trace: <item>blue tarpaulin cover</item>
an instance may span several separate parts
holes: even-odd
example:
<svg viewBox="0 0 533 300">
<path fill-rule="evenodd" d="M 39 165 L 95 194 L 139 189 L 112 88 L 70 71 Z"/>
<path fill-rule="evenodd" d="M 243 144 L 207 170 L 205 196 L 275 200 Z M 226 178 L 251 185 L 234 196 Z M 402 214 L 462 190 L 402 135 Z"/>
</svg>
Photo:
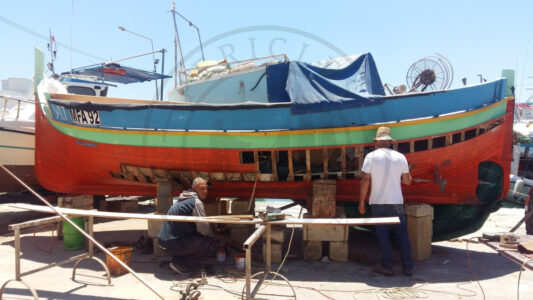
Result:
<svg viewBox="0 0 533 300">
<path fill-rule="evenodd" d="M 158 73 L 122 66 L 116 63 L 112 63 L 110 64 L 102 64 L 79 68 L 66 73 L 80 74 L 83 75 L 97 76 L 101 78 L 105 81 L 122 83 L 124 84 L 157 80 L 164 78 L 173 78 L 169 76 Z"/>
<path fill-rule="evenodd" d="M 267 87 L 270 102 L 292 102 L 292 113 L 302 113 L 349 107 L 370 105 L 382 103 L 385 93 L 371 53 L 367 53 L 355 58 L 352 63 L 341 69 L 327 68 L 322 68 L 301 62 L 293 62 L 267 67 L 268 80 Z M 279 83 L 286 78 L 285 91 L 280 91 Z"/>
</svg>

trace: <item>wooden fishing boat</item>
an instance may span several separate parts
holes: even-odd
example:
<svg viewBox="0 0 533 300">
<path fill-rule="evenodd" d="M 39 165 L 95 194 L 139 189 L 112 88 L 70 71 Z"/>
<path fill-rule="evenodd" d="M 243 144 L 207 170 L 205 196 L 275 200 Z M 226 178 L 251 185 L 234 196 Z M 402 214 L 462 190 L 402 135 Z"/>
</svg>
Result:
<svg viewBox="0 0 533 300">
<path fill-rule="evenodd" d="M 155 195 L 157 181 L 170 180 L 176 188 L 175 193 L 188 185 L 195 176 L 207 177 L 211 183 L 210 197 L 236 197 L 249 198 L 253 191 L 255 197 L 270 198 L 287 198 L 304 203 L 309 197 L 314 179 L 330 179 L 335 181 L 337 202 L 345 204 L 348 214 L 356 215 L 354 203 L 358 202 L 360 170 L 365 155 L 373 149 L 372 139 L 377 128 L 385 123 L 390 127 L 395 140 L 393 147 L 406 155 L 412 169 L 412 176 L 430 181 L 404 187 L 405 202 L 420 202 L 432 204 L 435 209 L 434 240 L 461 235 L 478 227 L 508 192 L 514 98 L 504 98 L 499 88 L 493 90 L 485 104 L 473 109 L 461 109 L 436 115 L 428 114 L 414 119 L 360 124 L 351 122 L 347 114 L 343 119 L 348 123 L 327 123 L 332 115 L 340 116 L 345 109 L 329 109 L 320 118 L 324 128 L 303 120 L 312 117 L 305 113 L 290 114 L 291 103 L 198 104 L 194 103 L 172 103 L 70 95 L 45 92 L 48 79 L 44 79 L 36 95 L 36 172 L 42 186 L 58 192 L 115 195 Z M 448 91 L 416 95 L 396 96 L 390 102 L 416 101 L 422 106 Z M 289 120 L 276 124 L 268 116 L 277 121 L 279 113 Z M 463 94 L 465 102 L 475 89 L 464 88 L 470 92 Z M 461 89 L 449 91 L 461 95 Z M 214 126 L 207 129 L 203 122 Z M 301 122 L 291 119 L 301 117 Z"/>
</svg>

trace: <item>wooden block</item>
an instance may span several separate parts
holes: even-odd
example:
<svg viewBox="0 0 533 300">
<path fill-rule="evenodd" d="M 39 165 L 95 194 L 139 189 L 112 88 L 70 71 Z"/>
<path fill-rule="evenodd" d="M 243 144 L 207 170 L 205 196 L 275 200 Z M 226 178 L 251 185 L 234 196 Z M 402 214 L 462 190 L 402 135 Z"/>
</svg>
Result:
<svg viewBox="0 0 533 300">
<path fill-rule="evenodd" d="M 407 221 L 408 231 L 410 239 L 423 238 L 432 238 L 433 231 L 432 220 L 430 215 L 423 217 L 407 217 Z"/>
<path fill-rule="evenodd" d="M 329 258 L 334 261 L 337 261 L 344 262 L 348 261 L 348 243 L 347 241 L 343 241 L 341 242 L 329 242 Z"/>
<path fill-rule="evenodd" d="M 271 242 L 274 243 L 283 243 L 284 241 L 284 235 L 285 233 L 283 229 L 281 230 L 273 230 L 272 228 L 271 233 Z M 263 239 L 266 240 L 266 233 L 263 234 Z"/>
<path fill-rule="evenodd" d="M 93 195 L 81 194 L 73 194 L 69 195 L 58 197 L 58 207 L 72 208 L 83 209 L 92 209 L 93 207 L 94 200 L 93 199 Z"/>
<path fill-rule="evenodd" d="M 211 202 L 209 203 L 203 202 L 204 208 L 204 210 L 206 214 L 206 216 L 212 216 L 219 215 L 218 210 L 218 203 L 216 202 Z"/>
<path fill-rule="evenodd" d="M 172 205 L 172 187 L 171 183 L 167 180 L 163 180 L 165 181 L 161 181 L 157 182 L 157 189 L 156 208 L 156 212 L 159 214 L 166 214 Z"/>
<path fill-rule="evenodd" d="M 413 240 L 411 240 L 411 245 L 412 249 L 411 254 L 413 260 L 418 261 L 429 259 L 431 255 L 431 237 L 427 237 L 429 238 L 420 238 Z"/>
<path fill-rule="evenodd" d="M 153 253 L 154 255 L 159 257 L 164 256 L 166 256 L 166 254 L 159 246 L 158 238 L 156 237 L 155 237 L 152 239 L 153 243 Z"/>
<path fill-rule="evenodd" d="M 313 187 L 312 202 L 311 209 L 313 217 L 334 217 L 336 210 L 336 180 L 314 180 L 313 183 Z"/>
<path fill-rule="evenodd" d="M 408 216 L 415 217 L 421 217 L 430 216 L 432 220 L 434 211 L 432 206 L 428 204 L 422 203 L 406 203 L 404 207 L 406 215 Z"/>
<path fill-rule="evenodd" d="M 322 256 L 322 242 L 320 241 L 306 241 L 305 239 L 302 243 L 303 259 L 306 260 L 317 260 L 321 258 Z"/>
<path fill-rule="evenodd" d="M 282 259 L 282 244 L 275 243 L 271 243 L 271 263 L 281 263 Z M 266 259 L 267 251 L 266 243 L 264 243 L 263 246 L 263 260 L 265 263 Z"/>
<path fill-rule="evenodd" d="M 238 200 L 233 200 L 231 203 L 231 214 L 247 214 L 253 212 L 255 208 L 254 202 L 252 199 L 252 203 L 249 210 L 249 201 L 245 201 L 236 199 Z"/>
<path fill-rule="evenodd" d="M 349 230 L 347 225 L 303 225 L 303 241 L 348 241 L 348 234 Z"/>
</svg>

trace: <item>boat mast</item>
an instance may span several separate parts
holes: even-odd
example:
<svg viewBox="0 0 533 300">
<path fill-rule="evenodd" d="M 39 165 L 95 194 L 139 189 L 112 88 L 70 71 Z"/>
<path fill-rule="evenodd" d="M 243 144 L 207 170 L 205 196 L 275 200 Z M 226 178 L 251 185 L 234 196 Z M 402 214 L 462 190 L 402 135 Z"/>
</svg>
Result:
<svg viewBox="0 0 533 300">
<path fill-rule="evenodd" d="M 176 20 L 176 16 L 175 3 L 174 1 L 172 7 L 173 25 L 174 23 L 175 38 L 174 42 L 175 46 L 175 56 L 174 54 L 175 62 L 174 70 L 175 75 L 174 77 L 175 85 L 175 89 L 177 86 L 177 79 L 175 78 L 179 78 L 180 85 L 182 84 L 181 77 L 182 72 L 184 72 L 184 68 L 185 68 L 183 57 L 179 36 Z M 178 74 L 177 61 L 177 54 L 179 48 L 180 60 L 180 69 Z"/>
</svg>

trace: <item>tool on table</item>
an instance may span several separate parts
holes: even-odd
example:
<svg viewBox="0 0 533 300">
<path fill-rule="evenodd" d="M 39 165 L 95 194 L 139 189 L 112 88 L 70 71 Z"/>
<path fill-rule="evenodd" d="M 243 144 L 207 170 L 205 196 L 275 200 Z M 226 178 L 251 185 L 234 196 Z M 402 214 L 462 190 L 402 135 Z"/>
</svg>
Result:
<svg viewBox="0 0 533 300">
<path fill-rule="evenodd" d="M 260 218 L 264 221 L 272 221 L 281 220 L 285 219 L 285 214 L 281 213 L 281 211 L 279 208 L 275 208 L 270 206 L 266 206 L 266 211 L 262 212 L 259 212 L 259 218 Z"/>
</svg>

